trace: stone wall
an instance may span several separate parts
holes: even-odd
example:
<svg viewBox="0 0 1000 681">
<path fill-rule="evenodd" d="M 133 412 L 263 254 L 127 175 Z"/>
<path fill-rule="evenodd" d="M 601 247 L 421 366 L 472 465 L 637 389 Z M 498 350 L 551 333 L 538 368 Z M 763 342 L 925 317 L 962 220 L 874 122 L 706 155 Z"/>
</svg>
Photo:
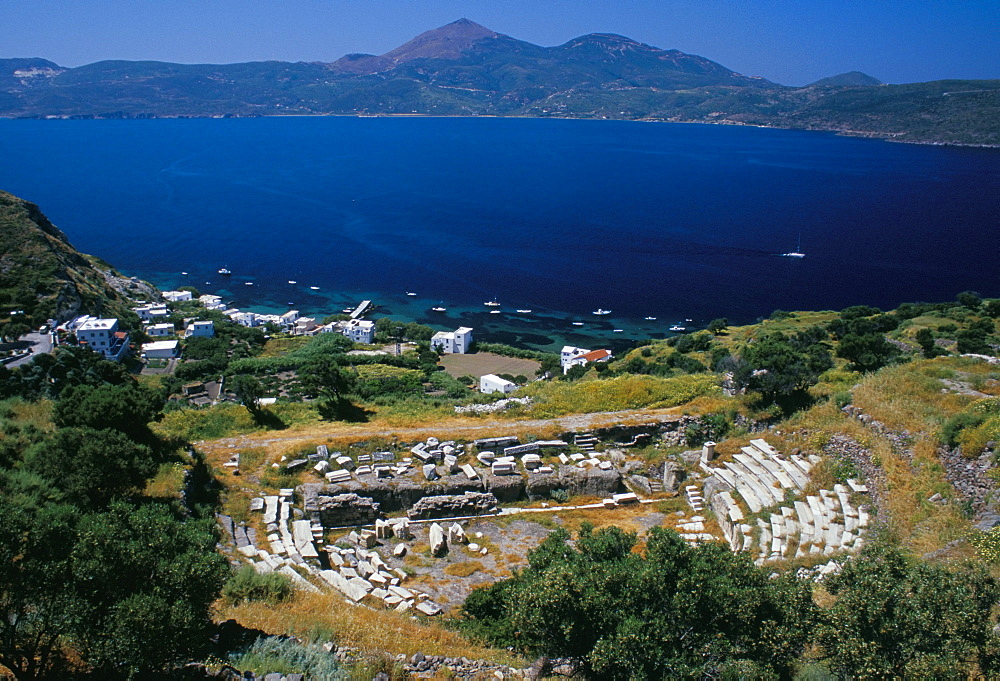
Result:
<svg viewBox="0 0 1000 681">
<path fill-rule="evenodd" d="M 474 492 L 467 492 L 461 495 L 449 495 L 429 496 L 421 499 L 406 513 L 410 519 L 424 519 L 481 515 L 496 512 L 498 501 L 494 494 Z"/>
<path fill-rule="evenodd" d="M 305 500 L 305 509 L 310 517 L 318 517 L 323 527 L 339 527 L 363 524 L 373 524 L 377 518 L 381 518 L 382 514 L 379 503 L 368 497 L 363 497 L 353 493 L 339 494 L 331 496 L 320 493 L 319 485 L 311 485 L 311 494 L 302 493 Z"/>
</svg>

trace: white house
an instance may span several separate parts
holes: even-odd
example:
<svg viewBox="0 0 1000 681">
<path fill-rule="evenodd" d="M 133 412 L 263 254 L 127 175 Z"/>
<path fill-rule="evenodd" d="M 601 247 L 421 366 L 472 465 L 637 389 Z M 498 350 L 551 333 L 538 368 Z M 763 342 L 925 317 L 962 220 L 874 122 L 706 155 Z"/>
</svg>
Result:
<svg viewBox="0 0 1000 681">
<path fill-rule="evenodd" d="M 100 353 L 107 359 L 114 361 L 120 361 L 127 354 L 129 346 L 129 338 L 126 332 L 119 331 L 118 319 L 114 318 L 99 319 L 90 317 L 77 327 L 76 334 L 77 339 L 80 344 Z"/>
<path fill-rule="evenodd" d="M 308 335 L 314 332 L 314 330 L 317 326 L 315 318 L 309 317 L 299 317 L 295 322 L 293 330 L 293 335 Z"/>
<path fill-rule="evenodd" d="M 163 291 L 162 295 L 164 299 L 170 302 L 175 302 L 192 301 L 192 295 L 191 291 Z"/>
<path fill-rule="evenodd" d="M 493 374 L 486 374 L 480 378 L 480 392 L 487 394 L 496 392 L 500 392 L 506 394 L 513 392 L 518 387 L 514 383 Z"/>
<path fill-rule="evenodd" d="M 607 362 L 612 358 L 612 354 L 608 349 L 591 350 L 569 346 L 564 346 L 560 354 L 561 366 L 565 375 L 572 366 L 585 365 L 591 362 Z"/>
<path fill-rule="evenodd" d="M 215 335 L 214 330 L 214 322 L 210 320 L 204 321 L 193 321 L 187 325 L 185 332 L 185 337 L 212 337 Z"/>
<path fill-rule="evenodd" d="M 320 328 L 321 333 L 333 332 L 340 333 L 348 338 L 353 342 L 367 344 L 371 344 L 374 342 L 375 328 L 375 323 L 369 320 L 355 319 L 332 322 Z"/>
<path fill-rule="evenodd" d="M 179 355 L 179 340 L 167 340 L 165 341 L 157 341 L 143 344 L 142 349 L 144 355 L 146 359 L 172 359 Z"/>
<path fill-rule="evenodd" d="M 155 322 L 164 318 L 170 314 L 165 304 L 151 304 L 132 308 L 145 323 Z"/>
<path fill-rule="evenodd" d="M 222 298 L 219 296 L 210 294 L 206 294 L 199 297 L 199 300 L 206 309 L 213 310 L 225 311 L 227 306 L 222 302 Z"/>
<path fill-rule="evenodd" d="M 441 350 L 446 353 L 457 354 L 466 354 L 473 343 L 472 328 L 464 327 L 460 327 L 453 332 L 441 332 L 435 333 L 430 342 L 432 348 Z"/>
<path fill-rule="evenodd" d="M 171 336 L 175 334 L 175 329 L 173 324 L 169 323 L 161 323 L 157 324 L 152 324 L 145 327 L 145 331 L 148 336 L 156 338 L 161 338 Z"/>
<path fill-rule="evenodd" d="M 279 325 L 283 331 L 288 332 L 292 330 L 295 324 L 300 317 L 300 314 L 298 310 L 291 310 L 279 316 Z"/>
</svg>

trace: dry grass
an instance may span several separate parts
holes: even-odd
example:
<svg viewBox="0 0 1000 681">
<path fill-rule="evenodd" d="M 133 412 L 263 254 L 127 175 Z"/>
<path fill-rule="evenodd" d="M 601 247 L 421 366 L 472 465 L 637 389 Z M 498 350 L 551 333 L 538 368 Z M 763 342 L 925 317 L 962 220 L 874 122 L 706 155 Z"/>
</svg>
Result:
<svg viewBox="0 0 1000 681">
<path fill-rule="evenodd" d="M 927 432 L 937 429 L 946 418 L 960 411 L 974 399 L 969 396 L 948 392 L 942 393 L 942 382 L 930 374 L 945 370 L 954 370 L 956 361 L 948 358 L 940 358 L 932 360 L 922 360 L 907 364 L 887 368 L 868 376 L 854 392 L 854 404 L 891 428 L 907 430 L 911 432 Z"/>
<path fill-rule="evenodd" d="M 451 563 L 443 568 L 443 572 L 448 575 L 464 578 L 484 569 L 483 563 L 476 561 L 466 561 L 464 562 Z"/>
<path fill-rule="evenodd" d="M 298 592 L 294 599 L 277 607 L 261 603 L 247 603 L 236 606 L 216 605 L 215 620 L 235 619 L 245 626 L 260 629 L 274 635 L 289 634 L 304 637 L 317 630 L 328 632 L 337 644 L 355 647 L 367 653 L 412 654 L 420 652 L 426 655 L 462 656 L 524 667 L 524 661 L 515 658 L 505 651 L 497 650 L 471 643 L 459 634 L 434 621 L 414 618 L 409 614 L 374 609 L 345 602 L 341 596 L 332 593 L 310 594 Z"/>
<path fill-rule="evenodd" d="M 148 480 L 143 494 L 148 497 L 160 499 L 179 499 L 181 496 L 186 466 L 179 462 L 166 462 L 160 466 L 155 476 Z"/>
</svg>

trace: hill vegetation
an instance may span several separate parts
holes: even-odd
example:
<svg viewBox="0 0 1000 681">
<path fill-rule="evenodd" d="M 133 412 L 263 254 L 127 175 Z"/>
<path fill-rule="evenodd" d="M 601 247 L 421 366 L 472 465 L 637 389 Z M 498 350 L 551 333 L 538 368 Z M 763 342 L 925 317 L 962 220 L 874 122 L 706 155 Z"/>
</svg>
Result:
<svg viewBox="0 0 1000 681">
<path fill-rule="evenodd" d="M 108 265 L 82 254 L 72 247 L 65 235 L 48 220 L 35 205 L 0 190 L 0 337 L 15 337 L 31 329 L 37 328 L 49 319 L 63 319 L 82 310 L 94 315 L 131 317 L 126 298 L 111 282 L 116 280 L 120 286 L 125 286 L 125 280 Z"/>
<path fill-rule="evenodd" d="M 1000 80 L 936 82 L 881 86 L 875 78 L 856 72 L 838 75 L 799 89 L 736 73 L 704 57 L 650 46 L 619 35 L 598 33 L 582 36 L 554 47 L 543 47 L 512 38 L 463 19 L 425 33 L 384 55 L 349 54 L 330 63 L 292 63 L 273 61 L 220 65 L 106 61 L 68 69 L 42 59 L 0 59 L 0 117 L 130 118 L 186 116 L 265 116 L 295 114 L 476 116 L 487 115 L 705 122 L 837 131 L 903 141 L 960 144 L 1000 144 Z"/>
</svg>

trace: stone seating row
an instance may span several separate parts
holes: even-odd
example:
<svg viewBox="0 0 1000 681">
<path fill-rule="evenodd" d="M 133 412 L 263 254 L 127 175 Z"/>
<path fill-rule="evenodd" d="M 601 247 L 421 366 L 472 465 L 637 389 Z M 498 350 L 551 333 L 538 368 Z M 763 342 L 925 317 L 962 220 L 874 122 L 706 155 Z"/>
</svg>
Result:
<svg viewBox="0 0 1000 681">
<path fill-rule="evenodd" d="M 764 440 L 756 439 L 734 456 L 732 461 L 724 461 L 722 466 L 710 467 L 703 463 L 702 469 L 715 476 L 740 495 L 752 514 L 784 502 L 786 490 L 802 490 L 808 483 L 808 474 L 814 464 L 820 460 L 818 456 L 812 454 L 807 458 L 795 455 L 785 459 Z"/>
</svg>

